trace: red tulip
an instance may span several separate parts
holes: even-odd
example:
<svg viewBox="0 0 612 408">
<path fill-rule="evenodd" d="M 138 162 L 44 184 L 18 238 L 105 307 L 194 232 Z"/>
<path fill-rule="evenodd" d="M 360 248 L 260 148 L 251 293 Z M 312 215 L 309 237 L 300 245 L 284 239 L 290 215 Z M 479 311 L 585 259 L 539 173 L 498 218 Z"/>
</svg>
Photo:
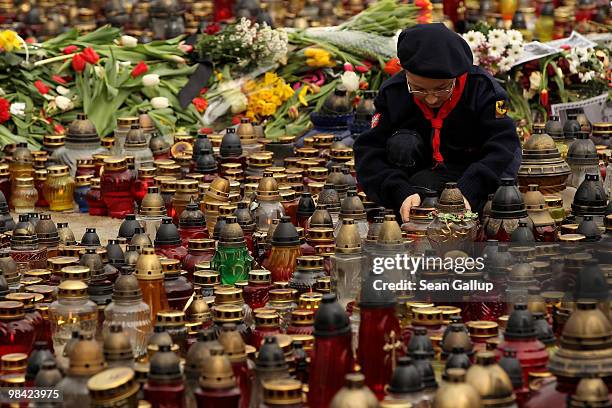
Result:
<svg viewBox="0 0 612 408">
<path fill-rule="evenodd" d="M 148 72 L 149 68 L 145 62 L 144 61 L 140 61 L 133 69 L 131 73 L 131 77 L 135 78 Z"/>
<path fill-rule="evenodd" d="M 355 71 L 359 72 L 360 73 L 365 73 L 369 71 L 369 68 L 365 66 L 361 65 L 357 65 L 356 67 L 355 65 Z"/>
<path fill-rule="evenodd" d="M 400 64 L 399 60 L 396 56 L 396 58 L 393 58 L 386 63 L 384 69 L 385 72 L 390 75 L 394 75 L 402 70 L 402 68 Z"/>
<path fill-rule="evenodd" d="M 72 45 L 68 46 L 63 49 L 63 53 L 67 55 L 70 54 L 72 54 L 78 52 L 79 48 L 75 45 Z"/>
<path fill-rule="evenodd" d="M 206 99 L 199 97 L 197 97 L 193 99 L 192 102 L 196 108 L 197 111 L 201 113 L 205 111 L 208 105 L 208 103 Z"/>
<path fill-rule="evenodd" d="M 36 87 L 40 94 L 44 95 L 48 93 L 49 93 L 50 88 L 46 86 L 43 81 L 39 80 L 38 80 L 34 82 L 34 86 Z"/>
<path fill-rule="evenodd" d="M 86 62 L 87 62 L 91 64 L 95 64 L 100 60 L 100 56 L 90 47 L 86 47 L 82 52 L 82 55 Z"/>
<path fill-rule="evenodd" d="M 1 124 L 9 120 L 11 115 L 10 114 L 10 102 L 4 98 L 0 98 L 0 124 Z"/>
<path fill-rule="evenodd" d="M 67 84 L 67 81 L 65 79 L 58 75 L 52 75 L 52 80 L 60 84 Z"/>
<path fill-rule="evenodd" d="M 65 129 L 61 124 L 58 124 L 54 125 L 54 131 L 56 135 L 61 135 L 65 133 Z"/>
<path fill-rule="evenodd" d="M 221 30 L 221 26 L 217 23 L 211 23 L 213 24 L 208 24 L 205 30 L 205 33 L 209 35 L 213 35 L 220 31 Z"/>
<path fill-rule="evenodd" d="M 72 59 L 71 63 L 72 67 L 75 72 L 83 72 L 85 69 L 87 63 L 83 56 L 80 54 L 75 54 Z"/>
<path fill-rule="evenodd" d="M 203 95 L 207 93 L 208 91 L 208 87 L 205 87 L 201 89 L 199 93 L 199 95 Z"/>
<path fill-rule="evenodd" d="M 540 101 L 541 105 L 546 106 L 544 107 L 548 106 L 549 98 L 548 90 L 546 89 L 544 89 L 540 91 Z"/>
</svg>

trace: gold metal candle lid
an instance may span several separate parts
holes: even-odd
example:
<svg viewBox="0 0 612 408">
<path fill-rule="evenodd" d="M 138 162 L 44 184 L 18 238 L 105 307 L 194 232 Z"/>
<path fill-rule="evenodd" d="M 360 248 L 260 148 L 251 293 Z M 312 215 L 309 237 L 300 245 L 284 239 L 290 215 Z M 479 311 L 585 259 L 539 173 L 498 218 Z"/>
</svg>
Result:
<svg viewBox="0 0 612 408">
<path fill-rule="evenodd" d="M 181 272 L 180 266 L 180 261 L 176 259 L 162 259 L 160 261 L 162 269 L 164 275 L 179 275 Z"/>
<path fill-rule="evenodd" d="M 196 291 L 186 306 L 185 311 L 185 319 L 190 322 L 197 322 L 197 324 L 201 325 L 201 323 L 210 319 L 211 317 L 211 313 L 207 303 L 204 299 L 200 292 L 197 288 Z"/>
<path fill-rule="evenodd" d="M 47 168 L 48 174 L 50 176 L 62 176 L 67 175 L 69 171 L 68 166 L 62 165 L 55 165 Z"/>
<path fill-rule="evenodd" d="M 0 320 L 14 320 L 25 317 L 24 310 L 24 303 L 17 301 L 0 301 Z"/>
<path fill-rule="evenodd" d="M 184 179 L 186 180 L 179 180 L 176 182 L 177 190 L 178 192 L 185 193 L 194 193 L 192 194 L 198 193 L 198 182 L 195 180 Z"/>
<path fill-rule="evenodd" d="M 91 185 L 93 177 L 92 175 L 78 175 L 80 176 L 76 176 L 76 186 L 86 186 Z"/>
<path fill-rule="evenodd" d="M 193 275 L 194 284 L 199 286 L 208 285 L 215 285 L 220 283 L 220 275 L 218 272 L 210 270 L 196 270 Z"/>
<path fill-rule="evenodd" d="M 258 200 L 267 201 L 279 201 L 280 199 L 279 191 L 277 182 L 274 178 L 271 172 L 264 172 L 263 178 L 260 181 L 256 192 Z"/>
<path fill-rule="evenodd" d="M 301 404 L 303 402 L 302 397 L 302 383 L 297 380 L 286 378 L 288 379 L 277 379 L 269 381 L 263 383 L 264 391 L 264 403 L 270 405 L 276 406 L 283 405 Z"/>
<path fill-rule="evenodd" d="M 155 253 L 153 248 L 147 247 L 142 249 L 142 251 L 136 263 L 136 271 L 135 276 L 140 280 L 150 280 L 163 279 L 163 275 L 161 263 L 158 256 Z"/>
<path fill-rule="evenodd" d="M 305 293 L 301 294 L 299 299 L 298 304 L 299 309 L 310 310 L 317 310 L 321 303 L 323 298 L 323 294 L 316 292 Z"/>
<path fill-rule="evenodd" d="M 473 386 L 465 382 L 466 376 L 466 370 L 458 368 L 452 368 L 447 370 L 447 384 L 439 388 L 434 397 L 433 406 L 437 408 L 465 408 L 482 407 L 482 402 L 478 392 Z"/>
<path fill-rule="evenodd" d="M 35 295 L 31 293 L 25 293 L 20 292 L 16 293 L 10 293 L 6 295 L 5 299 L 9 301 L 15 301 L 23 303 L 23 308 L 24 312 L 32 311 L 35 307 Z"/>
<path fill-rule="evenodd" d="M 33 187 L 34 179 L 31 177 L 18 177 L 14 180 L 16 180 L 16 186 L 19 187 Z"/>
<path fill-rule="evenodd" d="M 255 323 L 257 327 L 279 327 L 280 321 L 280 316 L 276 313 L 260 313 L 255 315 Z"/>
<path fill-rule="evenodd" d="M 209 389 L 221 389 L 232 388 L 237 384 L 229 358 L 224 353 L 223 346 L 219 345 L 210 347 L 210 356 L 206 357 L 203 364 L 202 374 L 199 380 L 199 384 L 202 388 Z"/>
<path fill-rule="evenodd" d="M 89 267 L 81 265 L 72 265 L 70 266 L 66 266 L 61 269 L 62 275 L 62 280 L 77 280 L 86 281 L 91 278 L 91 272 Z"/>
<path fill-rule="evenodd" d="M 271 272 L 267 270 L 250 270 L 248 276 L 248 282 L 256 285 L 258 284 L 262 285 L 266 284 L 270 285 L 271 276 Z"/>
<path fill-rule="evenodd" d="M 240 322 L 243 318 L 243 310 L 241 306 L 232 304 L 215 305 L 213 309 L 214 321 L 216 322 L 231 323 L 235 323 Z"/>
<path fill-rule="evenodd" d="M 496 337 L 498 334 L 498 330 L 499 326 L 498 323 L 490 321 L 471 321 L 466 324 L 471 338 L 487 338 Z"/>
<path fill-rule="evenodd" d="M 298 326 L 312 326 L 314 323 L 314 310 L 312 309 L 306 310 L 302 309 L 298 309 L 291 312 L 291 324 Z"/>
<path fill-rule="evenodd" d="M 25 290 L 30 293 L 35 293 L 43 295 L 43 300 L 46 302 L 52 302 L 56 297 L 56 287 L 48 285 L 30 285 L 25 288 Z"/>
<path fill-rule="evenodd" d="M 429 307 L 425 308 L 418 308 L 413 310 L 413 324 L 419 326 L 432 326 L 441 325 L 443 321 L 442 311 L 436 307 Z"/>
<path fill-rule="evenodd" d="M 35 174 L 34 176 L 36 181 L 42 181 L 47 180 L 48 171 L 45 169 L 37 169 L 36 171 L 35 169 Z"/>
<path fill-rule="evenodd" d="M 79 280 L 65 280 L 58 287 L 59 291 L 58 296 L 60 298 L 88 298 L 87 290 L 88 286 L 83 282 Z"/>
<path fill-rule="evenodd" d="M 185 322 L 185 313 L 181 311 L 173 310 L 164 310 L 166 311 L 161 311 L 157 313 L 156 318 L 157 324 L 164 327 L 171 326 L 184 326 Z"/>
<path fill-rule="evenodd" d="M 225 323 L 223 325 L 221 333 L 219 334 L 218 341 L 224 348 L 224 352 L 232 363 L 237 362 L 244 362 L 247 357 L 245 344 L 241 334 L 237 331 L 235 323 Z"/>
<path fill-rule="evenodd" d="M 91 376 L 99 372 L 104 369 L 105 363 L 102 348 L 100 344 L 90 336 L 81 335 L 79 339 L 74 345 L 69 354 L 70 362 L 68 372 L 69 375 L 80 376 Z"/>
<path fill-rule="evenodd" d="M 20 372 L 25 371 L 27 365 L 28 355 L 24 353 L 9 353 L 11 354 L 6 354 L 0 357 L 0 370 L 5 374 L 9 374 L 12 372 Z"/>
<path fill-rule="evenodd" d="M 244 303 L 242 289 L 238 288 L 223 288 L 221 289 L 215 290 L 215 304 L 219 305 L 224 304 L 240 304 Z"/>
<path fill-rule="evenodd" d="M 138 383 L 135 379 L 135 371 L 128 367 L 118 367 L 105 370 L 95 375 L 88 380 L 87 385 L 93 403 L 102 403 L 106 406 L 113 403 L 117 403 L 132 396 L 137 393 L 140 387 Z"/>
<path fill-rule="evenodd" d="M 104 159 L 104 166 L 105 170 L 123 170 L 127 169 L 127 162 L 125 157 L 109 157 Z"/>
<path fill-rule="evenodd" d="M 269 295 L 270 301 L 277 302 L 292 302 L 293 300 L 293 292 L 289 289 L 272 289 L 269 291 Z"/>
<path fill-rule="evenodd" d="M 74 265 L 78 265 L 80 258 L 74 257 L 57 256 L 59 257 L 52 257 L 47 260 L 48 267 L 55 273 L 60 272 L 64 267 Z"/>
</svg>

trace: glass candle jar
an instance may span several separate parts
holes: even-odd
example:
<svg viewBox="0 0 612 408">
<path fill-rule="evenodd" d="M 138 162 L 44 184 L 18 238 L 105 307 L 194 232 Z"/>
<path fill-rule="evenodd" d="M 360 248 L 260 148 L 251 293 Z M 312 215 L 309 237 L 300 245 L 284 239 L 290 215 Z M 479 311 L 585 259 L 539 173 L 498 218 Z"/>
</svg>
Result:
<svg viewBox="0 0 612 408">
<path fill-rule="evenodd" d="M 193 277 L 193 273 L 196 269 L 196 265 L 202 262 L 209 262 L 213 259 L 215 252 L 215 241 L 212 239 L 190 239 L 188 246 L 188 252 L 183 261 L 183 268 L 189 273 L 189 277 Z"/>
<path fill-rule="evenodd" d="M 4 195 L 7 201 L 10 201 L 12 191 L 11 186 L 9 167 L 9 165 L 5 163 L 0 163 L 0 190 Z"/>
<path fill-rule="evenodd" d="M 280 315 L 280 326 L 282 330 L 286 330 L 291 320 L 291 313 L 298 307 L 293 298 L 293 291 L 290 289 L 271 289 L 269 292 L 269 300 L 265 307 L 275 310 Z"/>
<path fill-rule="evenodd" d="M 127 163 L 125 158 L 111 157 L 104 160 L 104 171 L 100 181 L 102 198 L 109 210 L 109 215 L 114 218 L 123 218 L 128 214 L 134 213 L 134 205 L 133 198 L 131 194 L 131 186 L 132 176 L 127 167 Z"/>
<path fill-rule="evenodd" d="M 122 272 L 115 282 L 113 293 L 113 300 L 105 309 L 104 330 L 108 330 L 110 326 L 118 324 L 122 326 L 123 330 L 129 337 L 134 356 L 139 357 L 146 354 L 147 341 L 152 327 L 151 321 L 150 308 L 142 299 L 142 294 L 137 279 L 134 274 Z"/>
<path fill-rule="evenodd" d="M 20 177 L 15 179 L 15 187 L 11 199 L 11 205 L 17 214 L 21 214 L 35 211 L 35 204 L 38 199 L 38 193 L 34 185 L 34 179 L 31 177 Z"/>
<path fill-rule="evenodd" d="M 47 180 L 44 185 L 43 189 L 45 198 L 49 203 L 50 209 L 53 211 L 64 211 L 73 209 L 73 198 L 75 187 L 75 182 L 74 178 L 70 176 L 68 166 L 62 165 L 48 167 L 48 171 Z"/>
<path fill-rule="evenodd" d="M 193 285 L 185 276 L 181 276 L 180 261 L 175 259 L 162 259 L 161 263 L 164 276 L 164 286 L 170 308 L 174 310 L 183 310 L 193 293 Z"/>
<path fill-rule="evenodd" d="M 35 337 L 35 341 L 44 340 L 45 336 L 45 323 L 43 318 L 39 311 L 36 308 L 35 301 L 35 297 L 41 297 L 32 293 L 10 293 L 6 295 L 6 300 L 11 301 L 23 302 L 25 318 L 31 323 L 35 330 L 36 335 Z"/>
<path fill-rule="evenodd" d="M 96 216 L 106 216 L 108 213 L 108 209 L 102 197 L 100 186 L 100 178 L 92 178 L 91 181 L 90 190 L 87 192 L 86 199 L 89 209 L 89 214 Z"/>
<path fill-rule="evenodd" d="M 155 167 L 140 167 L 138 170 L 138 176 L 132 186 L 132 194 L 139 208 L 140 208 L 143 199 L 147 193 L 149 187 L 154 185 L 154 179 L 156 171 Z"/>
<path fill-rule="evenodd" d="M 85 176 L 89 175 L 93 177 L 95 176 L 95 167 L 93 158 L 84 158 L 76 160 L 76 170 L 75 177 L 81 176 Z"/>
<path fill-rule="evenodd" d="M 0 301 L 0 355 L 4 355 L 12 353 L 23 353 L 28 354 L 31 352 L 36 336 L 35 330 L 29 320 L 25 318 L 24 306 L 22 302 L 14 301 Z"/>
<path fill-rule="evenodd" d="M 74 193 L 74 199 L 78 206 L 81 213 L 89 213 L 89 205 L 87 199 L 87 195 L 91 188 L 91 180 L 93 176 L 89 175 L 85 175 L 81 176 L 76 176 L 76 183 Z"/>
<path fill-rule="evenodd" d="M 97 328 L 98 314 L 98 310 L 97 306 L 93 301 L 89 300 L 87 291 L 88 287 L 84 282 L 75 280 L 65 280 L 59 286 L 58 299 L 51 304 L 49 308 L 49 317 L 51 328 L 54 349 L 58 363 L 67 365 L 67 359 L 64 353 L 64 348 L 72 336 L 72 332 L 76 330 L 82 335 L 87 335 L 94 336 Z"/>
<path fill-rule="evenodd" d="M 180 364 L 178 356 L 172 351 L 170 345 L 160 345 L 158 351 L 151 357 L 150 367 L 148 379 L 144 386 L 144 396 L 147 401 L 157 401 L 153 406 L 158 407 L 168 407 L 185 408 L 184 401 L 185 387 L 180 368 Z"/>
<path fill-rule="evenodd" d="M 36 207 L 49 207 L 49 204 L 45 197 L 44 192 L 44 186 L 47 180 L 47 169 L 36 169 L 34 179 L 34 184 L 38 194 L 38 199 L 36 203 Z"/>
<path fill-rule="evenodd" d="M 255 327 L 251 335 L 250 341 L 250 345 L 254 347 L 258 350 L 266 337 L 275 335 L 281 333 L 280 328 L 280 316 L 276 313 L 261 313 L 255 315 Z"/>
<path fill-rule="evenodd" d="M 272 287 L 270 280 L 270 272 L 266 270 L 250 270 L 248 277 L 248 284 L 243 289 L 243 295 L 245 303 L 253 310 L 264 307 L 269 299 L 269 292 Z"/>
</svg>

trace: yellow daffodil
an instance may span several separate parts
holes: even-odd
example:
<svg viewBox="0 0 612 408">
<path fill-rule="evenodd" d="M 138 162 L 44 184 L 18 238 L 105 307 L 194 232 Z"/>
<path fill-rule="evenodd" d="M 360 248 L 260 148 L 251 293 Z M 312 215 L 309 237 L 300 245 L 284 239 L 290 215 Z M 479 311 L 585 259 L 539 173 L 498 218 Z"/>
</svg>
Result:
<svg viewBox="0 0 612 408">
<path fill-rule="evenodd" d="M 21 49 L 21 42 L 19 38 L 15 32 L 11 30 L 0 31 L 0 48 L 7 52 L 11 52 L 14 49 Z"/>
<path fill-rule="evenodd" d="M 265 116 L 270 116 L 274 115 L 280 106 L 286 101 L 293 96 L 294 92 L 292 88 L 281 78 L 275 73 L 268 72 L 258 81 L 249 81 L 243 86 L 243 90 L 248 94 L 247 117 L 252 118 L 259 118 Z"/>
<path fill-rule="evenodd" d="M 257 83 L 253 80 L 248 80 L 243 87 L 244 92 L 246 93 L 250 93 L 255 91 L 257 87 Z"/>
<path fill-rule="evenodd" d="M 308 66 L 315 67 L 332 67 L 336 65 L 335 61 L 333 61 L 330 53 L 326 50 L 314 47 L 305 49 L 303 54 L 307 57 L 306 62 Z"/>
<path fill-rule="evenodd" d="M 217 80 L 220 81 L 223 79 L 223 74 L 220 72 L 219 71 L 216 75 Z"/>
<path fill-rule="evenodd" d="M 307 94 L 309 90 L 309 87 L 307 86 L 302 86 L 302 87 L 298 95 L 298 100 L 302 105 L 307 106 L 308 106 L 308 102 L 306 99 Z"/>
</svg>

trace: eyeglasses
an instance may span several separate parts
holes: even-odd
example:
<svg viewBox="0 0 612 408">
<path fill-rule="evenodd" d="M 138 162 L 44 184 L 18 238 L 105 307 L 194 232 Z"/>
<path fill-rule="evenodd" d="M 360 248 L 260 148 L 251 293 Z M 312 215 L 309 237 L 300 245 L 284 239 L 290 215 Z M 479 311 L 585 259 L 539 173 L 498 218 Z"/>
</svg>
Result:
<svg viewBox="0 0 612 408">
<path fill-rule="evenodd" d="M 410 84 L 407 80 L 408 92 L 410 93 L 419 96 L 426 96 L 431 95 L 439 98 L 447 96 L 451 93 L 453 92 L 456 81 L 457 80 L 453 80 L 453 82 L 449 88 L 447 89 L 428 91 L 412 90 Z"/>
</svg>

